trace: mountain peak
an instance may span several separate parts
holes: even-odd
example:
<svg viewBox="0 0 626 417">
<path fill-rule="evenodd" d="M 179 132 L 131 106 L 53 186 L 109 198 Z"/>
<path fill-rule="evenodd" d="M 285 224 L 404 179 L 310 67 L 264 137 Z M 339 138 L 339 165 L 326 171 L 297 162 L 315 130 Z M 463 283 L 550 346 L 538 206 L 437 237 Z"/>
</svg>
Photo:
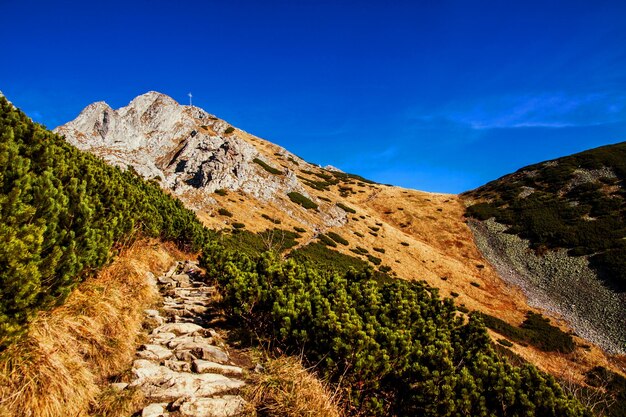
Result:
<svg viewBox="0 0 626 417">
<path fill-rule="evenodd" d="M 265 202 L 272 201 L 283 205 L 288 200 L 287 195 L 294 192 L 314 200 L 321 205 L 307 190 L 298 176 L 301 170 L 318 169 L 313 165 L 309 164 L 280 147 L 250 135 L 199 108 L 181 105 L 167 95 L 154 91 L 150 91 L 133 99 L 127 106 L 114 110 L 103 102 L 92 103 L 74 120 L 56 129 L 57 133 L 64 135 L 69 142 L 82 149 L 87 150 L 120 167 L 131 166 L 146 179 L 158 179 L 163 187 L 169 189 L 179 196 L 194 195 L 201 200 L 196 206 L 204 205 L 213 201 L 208 195 L 219 189 L 238 191 Z M 346 221 L 346 213 L 332 204 L 327 204 L 318 212 L 325 225 L 338 224 Z"/>
<path fill-rule="evenodd" d="M 154 105 L 169 106 L 180 106 L 180 104 L 168 95 L 158 92 L 154 91 L 150 91 L 136 97 L 131 101 L 127 107 L 146 109 Z"/>
</svg>

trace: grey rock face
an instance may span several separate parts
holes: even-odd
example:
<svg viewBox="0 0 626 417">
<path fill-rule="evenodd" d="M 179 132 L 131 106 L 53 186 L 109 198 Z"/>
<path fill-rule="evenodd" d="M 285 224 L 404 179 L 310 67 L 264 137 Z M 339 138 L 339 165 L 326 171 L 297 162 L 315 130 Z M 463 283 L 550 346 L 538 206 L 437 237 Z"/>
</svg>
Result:
<svg viewBox="0 0 626 417">
<path fill-rule="evenodd" d="M 224 133 L 230 125 L 196 107 L 182 106 L 168 96 L 155 92 L 149 92 L 134 99 L 128 106 L 115 110 L 103 102 L 94 103 L 86 107 L 75 120 L 55 129 L 57 133 L 64 135 L 67 141 L 81 149 L 90 151 L 115 165 L 123 167 L 132 166 L 139 174 L 149 179 L 158 178 L 165 187 L 179 193 L 191 188 L 202 188 L 209 193 L 219 189 L 243 190 L 265 200 L 273 198 L 276 191 L 301 189 L 295 175 L 274 176 L 270 179 L 259 176 L 263 169 L 252 161 L 256 158 L 264 159 L 255 147 L 239 137 L 238 132 Z"/>
<path fill-rule="evenodd" d="M 591 269 L 586 258 L 568 256 L 566 250 L 551 251 L 542 256 L 537 256 L 529 247 L 528 241 L 511 234 L 505 233 L 506 227 L 491 219 L 483 222 L 470 221 L 469 225 L 473 232 L 478 247 L 486 258 L 496 269 L 499 275 L 507 282 L 521 288 L 527 296 L 530 305 L 554 312 L 564 318 L 579 336 L 595 343 L 610 353 L 625 353 L 626 345 L 626 293 L 618 294 L 606 288 Z"/>
<path fill-rule="evenodd" d="M 55 129 L 56 133 L 64 136 L 67 141 L 80 149 L 93 153 L 111 164 L 123 168 L 132 167 L 146 179 L 156 179 L 162 187 L 181 197 L 199 194 L 204 203 L 198 203 L 196 198 L 190 198 L 188 202 L 193 209 L 215 200 L 209 195 L 218 189 L 240 190 L 264 201 L 285 201 L 287 193 L 295 191 L 313 199 L 307 192 L 294 172 L 287 168 L 275 167 L 284 171 L 282 175 L 268 174 L 254 159 L 269 162 L 255 146 L 244 139 L 246 134 L 236 129 L 231 132 L 230 125 L 199 108 L 180 105 L 170 97 L 156 92 L 149 92 L 134 99 L 125 107 L 115 110 L 104 102 L 93 103 L 85 108 L 76 119 Z M 333 206 L 320 212 L 320 220 L 327 226 L 337 226 L 345 223 L 347 214 Z M 281 155 L 297 162 L 301 168 L 312 169 L 311 165 L 281 148 Z M 175 277 L 160 278 L 167 281 Z"/>
</svg>

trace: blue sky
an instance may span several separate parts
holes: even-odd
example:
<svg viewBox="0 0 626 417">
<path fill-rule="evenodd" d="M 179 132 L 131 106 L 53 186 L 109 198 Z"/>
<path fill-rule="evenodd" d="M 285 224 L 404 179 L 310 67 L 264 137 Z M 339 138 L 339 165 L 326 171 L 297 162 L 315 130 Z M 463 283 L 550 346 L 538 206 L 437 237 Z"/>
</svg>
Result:
<svg viewBox="0 0 626 417">
<path fill-rule="evenodd" d="M 330 164 L 381 182 L 429 191 L 458 192 L 470 189 L 528 164 L 626 139 L 626 2 L 622 1 L 349 1 L 125 1 L 96 2 L 0 0 L 0 90 L 27 114 L 51 128 L 71 120 L 89 103 L 102 100 L 117 108 L 127 104 L 135 96 L 150 90 L 163 92 L 184 103 L 190 90 L 195 104 L 245 130 L 283 146 L 307 160 L 323 165 Z"/>
</svg>

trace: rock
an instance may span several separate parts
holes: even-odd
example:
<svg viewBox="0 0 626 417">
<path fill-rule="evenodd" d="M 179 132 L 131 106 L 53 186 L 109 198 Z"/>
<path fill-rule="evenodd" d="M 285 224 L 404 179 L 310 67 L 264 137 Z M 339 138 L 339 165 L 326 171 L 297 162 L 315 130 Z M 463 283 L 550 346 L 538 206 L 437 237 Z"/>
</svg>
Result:
<svg viewBox="0 0 626 417">
<path fill-rule="evenodd" d="M 194 398 L 182 403 L 179 410 L 182 415 L 188 417 L 203 417 L 207 416 L 216 417 L 225 417 L 236 416 L 245 411 L 246 403 L 240 396 L 226 395 L 225 396 L 213 398 Z"/>
<path fill-rule="evenodd" d="M 179 352 L 189 352 L 193 354 L 196 358 L 222 363 L 226 363 L 229 361 L 229 357 L 227 353 L 221 349 L 211 345 L 205 343 L 193 342 L 185 342 L 178 345 L 175 349 L 176 355 Z"/>
<path fill-rule="evenodd" d="M 192 313 L 196 315 L 201 315 L 205 313 L 208 309 L 207 307 L 199 305 L 185 305 L 185 309 L 191 313 Z"/>
<path fill-rule="evenodd" d="M 133 362 L 133 366 L 132 371 L 136 379 L 136 380 L 131 383 L 131 386 L 133 386 L 141 383 L 142 380 L 149 378 L 153 378 L 163 373 L 161 366 L 149 360 L 143 359 L 138 359 Z"/>
<path fill-rule="evenodd" d="M 160 344 L 164 345 L 170 340 L 174 339 L 176 336 L 174 333 L 164 332 L 160 333 L 156 333 L 158 334 L 151 336 L 151 341 L 155 344 Z"/>
<path fill-rule="evenodd" d="M 143 359 L 147 359 L 152 360 L 159 361 L 167 359 L 173 356 L 173 352 L 170 350 L 160 345 L 154 344 L 149 344 L 141 346 L 143 350 L 138 351 L 138 356 Z"/>
<path fill-rule="evenodd" d="M 262 364 L 258 363 L 257 363 L 254 369 L 254 372 L 258 373 L 262 373 L 265 372 L 265 368 Z"/>
<path fill-rule="evenodd" d="M 235 366 L 225 365 L 210 361 L 198 359 L 193 361 L 192 369 L 198 373 L 205 373 L 209 372 L 214 373 L 219 373 L 225 375 L 235 375 L 239 376 L 243 374 L 242 368 Z"/>
<path fill-rule="evenodd" d="M 114 390 L 121 391 L 127 388 L 129 384 L 127 383 L 121 382 L 117 382 L 119 383 L 111 383 L 110 385 Z"/>
<path fill-rule="evenodd" d="M 157 279 L 160 284 L 165 285 L 175 285 L 175 281 L 168 277 L 164 276 L 161 276 Z"/>
<path fill-rule="evenodd" d="M 174 371 L 179 372 L 191 372 L 191 365 L 188 361 L 172 360 L 168 360 L 164 362 L 164 366 L 165 366 Z"/>
<path fill-rule="evenodd" d="M 159 374 L 143 379 L 136 384 L 147 398 L 157 398 L 165 400 L 175 400 L 181 397 L 207 397 L 240 388 L 246 384 L 243 381 L 222 375 L 209 373 L 201 374 L 193 374 L 173 371 L 166 367 L 161 367 Z"/>
<path fill-rule="evenodd" d="M 159 311 L 157 310 L 151 309 L 147 309 L 143 312 L 149 317 L 159 317 L 160 315 Z"/>
<path fill-rule="evenodd" d="M 175 357 L 179 360 L 184 361 L 191 362 L 197 358 L 191 351 L 185 350 L 183 351 L 175 351 Z"/>
<path fill-rule="evenodd" d="M 204 346 L 201 350 L 202 350 L 201 359 L 218 362 L 219 363 L 226 363 L 229 361 L 229 357 L 227 353 L 223 350 L 217 347 L 213 346 Z"/>
<path fill-rule="evenodd" d="M 166 417 L 170 415 L 166 411 L 167 403 L 153 403 L 144 408 L 141 415 L 143 417 Z"/>
<path fill-rule="evenodd" d="M 177 335 L 190 334 L 204 329 L 200 326 L 192 323 L 169 323 L 158 327 L 153 331 L 153 334 L 163 333 L 161 332 L 173 333 Z"/>
<path fill-rule="evenodd" d="M 176 338 L 172 339 L 167 342 L 167 346 L 172 349 L 180 348 L 178 350 L 191 350 L 196 348 L 213 344 L 213 338 L 205 338 L 201 336 L 181 336 Z"/>
<path fill-rule="evenodd" d="M 190 279 L 189 275 L 185 274 L 176 274 L 178 275 L 174 275 L 170 278 L 173 280 L 178 284 L 176 285 L 183 287 L 187 287 L 191 285 L 190 283 Z"/>
</svg>

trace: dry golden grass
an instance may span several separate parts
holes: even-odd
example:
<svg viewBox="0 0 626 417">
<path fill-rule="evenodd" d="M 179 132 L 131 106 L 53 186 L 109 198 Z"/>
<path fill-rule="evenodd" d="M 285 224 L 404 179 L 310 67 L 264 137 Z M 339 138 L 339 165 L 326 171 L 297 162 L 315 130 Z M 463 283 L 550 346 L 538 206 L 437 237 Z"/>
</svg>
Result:
<svg viewBox="0 0 626 417">
<path fill-rule="evenodd" d="M 136 349 L 137 337 L 141 330 L 144 318 L 143 310 L 154 304 L 159 298 L 156 285 L 147 278 L 149 270 L 157 273 L 166 269 L 180 254 L 170 246 L 143 241 L 135 244 L 93 278 L 87 280 L 74 290 L 64 305 L 48 312 L 43 312 L 34 320 L 26 337 L 6 350 L 0 360 L 0 415 L 9 417 L 33 417 L 86 416 L 101 394 L 101 385 L 110 378 L 129 368 Z M 110 411 L 114 409 L 115 401 L 111 401 Z M 105 411 L 99 415 L 114 415 Z"/>
<path fill-rule="evenodd" d="M 252 375 L 253 382 L 246 396 L 248 401 L 256 408 L 259 416 L 294 417 L 338 417 L 342 415 L 337 404 L 337 398 L 332 394 L 330 388 L 326 386 L 314 375 L 305 369 L 297 358 L 291 357 L 282 357 L 268 361 L 265 365 L 266 370 L 262 373 Z"/>
</svg>

